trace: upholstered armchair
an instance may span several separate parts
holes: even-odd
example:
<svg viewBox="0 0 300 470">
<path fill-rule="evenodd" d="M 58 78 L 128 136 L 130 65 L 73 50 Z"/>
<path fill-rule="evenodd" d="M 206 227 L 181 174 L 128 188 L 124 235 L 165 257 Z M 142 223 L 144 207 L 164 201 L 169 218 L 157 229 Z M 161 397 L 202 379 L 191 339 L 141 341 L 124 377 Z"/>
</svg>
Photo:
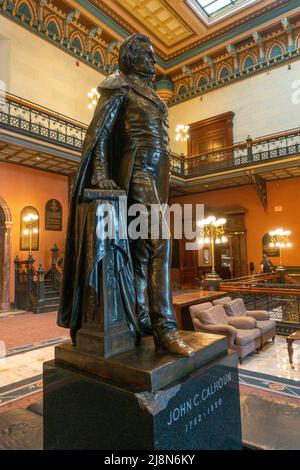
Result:
<svg viewBox="0 0 300 470">
<path fill-rule="evenodd" d="M 228 301 L 223 304 L 226 313 L 229 317 L 233 317 L 238 316 L 239 318 L 242 316 L 252 318 L 256 320 L 257 327 L 260 331 L 261 337 L 261 348 L 265 343 L 265 342 L 272 338 L 274 343 L 276 332 L 276 324 L 274 320 L 270 319 L 270 314 L 265 310 L 252 310 L 250 311 L 246 309 L 243 299 L 238 298 L 233 300 Z"/>
<path fill-rule="evenodd" d="M 190 313 L 195 330 L 198 331 L 214 334 L 221 334 L 226 336 L 228 341 L 228 347 L 236 351 L 239 357 L 240 363 L 247 354 L 259 349 L 261 343 L 260 336 L 260 332 L 256 327 L 256 319 L 244 316 L 240 317 L 230 317 L 226 314 L 222 305 L 211 306 L 208 302 L 207 304 L 201 304 L 190 307 Z"/>
<path fill-rule="evenodd" d="M 232 300 L 231 297 L 227 296 L 229 297 L 223 297 L 219 299 L 213 300 L 212 304 L 213 306 L 218 305 L 223 305 L 231 301 Z"/>
</svg>

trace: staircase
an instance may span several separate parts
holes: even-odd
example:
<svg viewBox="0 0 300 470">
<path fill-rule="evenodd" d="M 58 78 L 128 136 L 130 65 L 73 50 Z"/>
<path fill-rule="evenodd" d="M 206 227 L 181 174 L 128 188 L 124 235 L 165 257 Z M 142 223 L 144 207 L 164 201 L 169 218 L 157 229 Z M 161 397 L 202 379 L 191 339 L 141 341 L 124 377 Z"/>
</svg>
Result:
<svg viewBox="0 0 300 470">
<path fill-rule="evenodd" d="M 35 261 L 30 253 L 27 259 L 22 261 L 16 256 L 14 263 L 15 265 L 15 300 L 14 304 L 15 308 L 21 309 L 35 313 L 41 313 L 55 311 L 58 309 L 59 301 L 59 294 L 62 271 L 61 267 L 63 258 L 59 258 L 59 249 L 56 245 L 51 249 L 52 255 L 52 260 L 50 269 L 46 272 L 40 263 L 38 270 L 34 265 Z"/>
<path fill-rule="evenodd" d="M 32 306 L 32 313 L 41 313 L 55 311 L 58 309 L 59 301 L 59 291 L 54 287 L 52 272 L 50 271 L 45 274 L 44 279 L 44 294 L 42 303 L 40 300 L 39 305 Z"/>
</svg>

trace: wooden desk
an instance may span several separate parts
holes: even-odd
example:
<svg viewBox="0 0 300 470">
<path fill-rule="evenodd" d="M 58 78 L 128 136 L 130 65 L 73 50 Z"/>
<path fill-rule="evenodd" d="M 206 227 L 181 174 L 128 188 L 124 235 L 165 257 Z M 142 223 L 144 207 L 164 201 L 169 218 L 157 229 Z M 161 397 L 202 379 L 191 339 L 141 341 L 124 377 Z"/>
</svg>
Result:
<svg viewBox="0 0 300 470">
<path fill-rule="evenodd" d="M 191 318 L 189 312 L 189 308 L 191 305 L 195 305 L 207 302 L 211 302 L 214 300 L 227 296 L 227 292 L 211 291 L 204 291 L 197 290 L 193 291 L 185 292 L 173 294 L 173 304 L 176 316 L 178 327 L 180 329 L 191 331 L 195 330 L 194 329 Z"/>
<path fill-rule="evenodd" d="M 289 360 L 290 364 L 293 365 L 293 342 L 295 341 L 299 341 L 300 339 L 300 331 L 298 330 L 290 335 L 286 338 L 288 350 Z"/>
</svg>

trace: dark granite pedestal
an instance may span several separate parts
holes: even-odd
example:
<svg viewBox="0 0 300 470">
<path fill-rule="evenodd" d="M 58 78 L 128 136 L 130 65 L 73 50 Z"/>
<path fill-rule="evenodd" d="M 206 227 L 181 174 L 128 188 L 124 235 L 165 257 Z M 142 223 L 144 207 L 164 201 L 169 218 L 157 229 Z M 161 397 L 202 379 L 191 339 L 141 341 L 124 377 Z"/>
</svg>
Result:
<svg viewBox="0 0 300 470">
<path fill-rule="evenodd" d="M 141 352 L 134 351 L 115 356 L 106 362 L 106 379 L 98 376 L 105 371 L 105 365 L 101 365 L 92 373 L 86 373 L 60 360 L 45 362 L 44 367 L 44 449 L 93 449 L 116 450 L 172 450 L 215 449 L 241 449 L 240 404 L 238 382 L 237 357 L 235 353 L 227 354 L 225 337 L 185 332 L 185 340 L 191 344 L 196 342 L 203 343 L 203 355 L 200 349 L 193 358 L 181 358 L 155 354 L 152 339 L 148 338 L 141 347 Z M 122 368 L 130 359 L 127 369 L 128 374 L 138 379 L 132 385 L 128 383 L 114 382 L 108 378 L 111 363 L 117 370 L 117 363 Z M 69 346 L 67 346 L 65 360 L 72 360 Z M 135 357 L 141 359 L 142 365 L 135 365 Z M 202 355 L 206 360 L 206 365 L 200 365 Z M 158 383 L 169 383 L 158 389 Z M 60 351 L 60 358 L 65 355 Z"/>
</svg>

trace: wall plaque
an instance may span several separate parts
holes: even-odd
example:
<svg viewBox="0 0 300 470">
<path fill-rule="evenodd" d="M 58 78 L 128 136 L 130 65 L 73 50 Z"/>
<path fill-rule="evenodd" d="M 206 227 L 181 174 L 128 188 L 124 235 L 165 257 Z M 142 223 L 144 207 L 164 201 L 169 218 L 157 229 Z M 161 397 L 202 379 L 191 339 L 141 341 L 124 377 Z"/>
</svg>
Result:
<svg viewBox="0 0 300 470">
<path fill-rule="evenodd" d="M 60 202 L 58 200 L 54 199 L 50 199 L 46 204 L 45 213 L 45 230 L 54 231 L 62 231 L 62 206 Z"/>
</svg>

